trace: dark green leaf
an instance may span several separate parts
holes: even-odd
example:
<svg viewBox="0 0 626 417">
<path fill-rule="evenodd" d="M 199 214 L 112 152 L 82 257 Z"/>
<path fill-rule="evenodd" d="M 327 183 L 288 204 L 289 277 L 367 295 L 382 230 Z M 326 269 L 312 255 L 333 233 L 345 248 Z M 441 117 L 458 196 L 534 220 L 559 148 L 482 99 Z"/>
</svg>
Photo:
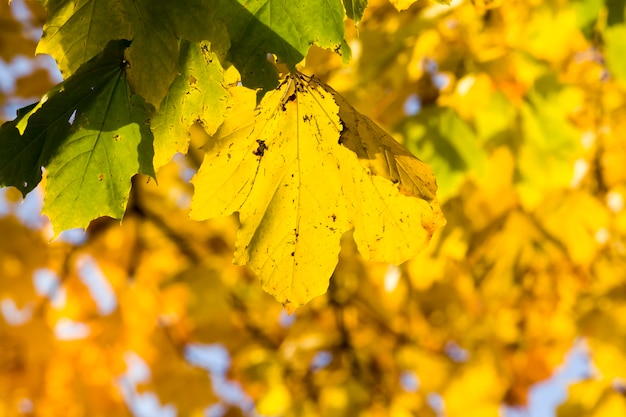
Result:
<svg viewBox="0 0 626 417">
<path fill-rule="evenodd" d="M 151 113 L 142 98 L 131 93 L 126 76 L 126 63 L 123 51 L 131 44 L 128 40 L 110 41 L 104 51 L 83 65 L 68 79 L 46 94 L 40 103 L 20 110 L 17 118 L 0 128 L 0 145 L 5 151 L 0 154 L 0 185 L 14 185 L 25 194 L 34 188 L 42 179 L 42 166 L 48 170 L 44 210 L 50 217 L 57 232 L 75 227 L 86 227 L 92 219 L 105 215 L 118 218 L 123 215 L 128 197 L 131 177 L 138 172 L 154 176 L 152 138 L 148 124 Z"/>
<path fill-rule="evenodd" d="M 356 24 L 358 24 L 362 18 L 364 12 L 367 7 L 368 1 L 366 0 L 343 0 L 343 1 L 347 16 L 355 21 Z"/>
<path fill-rule="evenodd" d="M 0 130 L 0 145 L 4 151 L 0 153 L 0 185 L 17 187 L 24 195 L 34 189 L 42 178 L 41 167 L 47 165 L 51 157 L 56 154 L 63 138 L 70 126 L 69 121 L 73 113 L 80 110 L 99 93 L 105 84 L 123 72 L 122 63 L 124 49 L 131 43 L 127 41 L 115 41 L 110 43 L 103 52 L 85 64 L 71 77 L 48 92 L 38 104 L 34 104 L 18 111 L 18 117 L 13 121 L 4 124 Z"/>
</svg>

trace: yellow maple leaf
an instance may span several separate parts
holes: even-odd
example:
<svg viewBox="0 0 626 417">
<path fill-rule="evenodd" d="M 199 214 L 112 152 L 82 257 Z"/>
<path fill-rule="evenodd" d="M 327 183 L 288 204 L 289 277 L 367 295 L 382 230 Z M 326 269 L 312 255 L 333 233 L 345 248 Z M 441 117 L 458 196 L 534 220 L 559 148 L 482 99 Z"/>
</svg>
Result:
<svg viewBox="0 0 626 417">
<path fill-rule="evenodd" d="M 445 223 L 435 197 L 436 185 L 431 169 L 412 155 L 366 117 L 357 112 L 331 88 L 316 79 L 297 74 L 286 79 L 276 90 L 267 94 L 256 109 L 251 108 L 256 93 L 239 87 L 233 90 L 233 106 L 224 123 L 207 146 L 204 162 L 193 180 L 196 189 L 190 216 L 198 220 L 238 213 L 241 225 L 237 238 L 235 263 L 249 266 L 259 275 L 263 288 L 290 309 L 300 306 L 327 290 L 329 278 L 336 266 L 341 236 L 352 227 L 360 252 L 368 259 L 400 263 L 415 255 L 426 245 L 434 231 Z"/>
</svg>

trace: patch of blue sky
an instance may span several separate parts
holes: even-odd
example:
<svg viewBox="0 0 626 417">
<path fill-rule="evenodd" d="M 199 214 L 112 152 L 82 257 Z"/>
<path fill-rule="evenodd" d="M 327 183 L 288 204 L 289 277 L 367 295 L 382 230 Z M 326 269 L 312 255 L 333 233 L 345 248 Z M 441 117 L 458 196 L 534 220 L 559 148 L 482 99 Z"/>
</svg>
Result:
<svg viewBox="0 0 626 417">
<path fill-rule="evenodd" d="M 8 94 L 12 93 L 15 89 L 15 83 L 16 85 L 15 79 L 12 73 L 11 69 L 7 63 L 0 58 L 0 92 L 5 93 L 3 94 Z"/>
<path fill-rule="evenodd" d="M 77 259 L 76 264 L 79 276 L 88 289 L 91 296 L 94 300 L 100 314 L 105 315 L 111 314 L 117 307 L 117 300 L 114 292 L 109 282 L 99 267 L 95 259 L 88 255 L 82 255 Z"/>
<path fill-rule="evenodd" d="M 38 69 L 44 69 L 48 71 L 51 81 L 57 83 L 61 81 L 62 77 L 53 58 L 48 55 L 39 55 L 30 57 L 23 55 L 16 55 L 8 62 L 0 60 L 0 75 L 2 75 L 0 83 L 0 90 L 6 94 L 11 94 L 15 93 L 17 84 L 17 79 L 23 77 L 30 75 Z"/>
<path fill-rule="evenodd" d="M 43 206 L 43 195 L 42 186 L 39 185 L 25 197 L 22 203 L 16 205 L 15 212 L 16 217 L 26 226 L 35 230 L 39 230 L 49 224 L 47 219 L 40 214 Z"/>
<path fill-rule="evenodd" d="M 403 389 L 407 392 L 413 393 L 418 391 L 420 385 L 420 381 L 418 377 L 415 372 L 409 370 L 401 371 L 400 378 L 400 383 Z"/>
<path fill-rule="evenodd" d="M 171 404 L 162 405 L 157 395 L 152 392 L 142 392 L 140 393 L 135 390 L 131 393 L 122 391 L 128 406 L 132 411 L 134 417 L 177 417 L 177 409 Z"/>
<path fill-rule="evenodd" d="M 214 392 L 224 403 L 239 407 L 245 414 L 251 413 L 254 409 L 254 403 L 250 397 L 244 392 L 241 386 L 238 382 L 229 380 L 225 378 L 215 378 L 211 378 Z"/>
<path fill-rule="evenodd" d="M 425 58 L 421 61 L 421 65 L 424 72 L 427 72 L 431 74 L 434 74 L 438 72 L 438 64 L 436 60 L 427 57 L 423 57 Z"/>
<path fill-rule="evenodd" d="M 71 229 L 63 231 L 59 234 L 55 241 L 60 241 L 68 243 L 76 246 L 81 245 L 86 242 L 88 236 L 84 229 L 80 228 L 74 228 L 76 229 Z"/>
<path fill-rule="evenodd" d="M 225 405 L 220 403 L 218 403 L 210 406 L 205 409 L 204 414 L 205 417 L 223 417 L 226 413 L 228 411 Z"/>
<path fill-rule="evenodd" d="M 283 309 L 280 314 L 279 317 L 279 325 L 283 328 L 288 328 L 292 326 L 296 319 L 296 314 L 295 312 L 291 314 L 287 313 L 287 311 Z"/>
<path fill-rule="evenodd" d="M 5 298 L 0 301 L 0 312 L 4 318 L 7 324 L 14 326 L 19 326 L 24 324 L 28 322 L 32 317 L 33 310 L 33 306 L 29 304 L 24 307 L 20 309 L 16 304 L 14 300 L 10 298 Z"/>
<path fill-rule="evenodd" d="M 189 344 L 185 346 L 184 351 L 185 358 L 192 364 L 208 371 L 214 376 L 219 377 L 225 377 L 226 374 L 231 365 L 231 362 L 229 353 L 224 346 L 217 344 L 206 345 L 198 344 Z"/>
<path fill-rule="evenodd" d="M 55 272 L 47 268 L 39 268 L 33 272 L 33 283 L 37 293 L 48 298 L 53 308 L 61 308 L 66 304 L 67 296 L 65 289 L 64 289 L 58 276 Z"/>
<path fill-rule="evenodd" d="M 38 42 L 43 34 L 43 29 L 38 21 L 34 21 L 34 16 L 24 0 L 12 0 L 10 3 L 10 9 L 12 14 L 22 25 L 23 32 L 28 38 Z M 53 81 L 57 83 L 61 81 L 62 77 L 58 68 L 52 57 L 46 54 L 42 54 L 34 57 L 34 60 L 44 64 L 41 68 L 47 68 L 49 71 Z"/>
<path fill-rule="evenodd" d="M 16 207 L 16 215 L 21 221 L 25 225 L 30 228 L 37 230 L 43 228 L 46 224 L 46 220 L 40 215 L 42 207 L 42 201 L 40 188 L 38 188 L 26 195 L 22 203 Z"/>
<path fill-rule="evenodd" d="M 330 364 L 333 360 L 333 356 L 331 352 L 326 350 L 323 350 L 316 353 L 312 359 L 310 365 L 309 364 L 310 369 L 314 371 L 324 368 Z"/>
<path fill-rule="evenodd" d="M 445 408 L 445 404 L 444 400 L 441 395 L 436 393 L 432 392 L 427 394 L 426 399 L 427 403 L 432 410 L 436 413 L 437 417 L 442 417 L 446 415 Z"/>
<path fill-rule="evenodd" d="M 182 209 L 188 209 L 191 204 L 191 195 L 184 187 L 176 186 L 171 186 L 168 192 L 168 198 L 178 207 Z M 185 156 L 179 152 L 175 154 L 172 158 L 178 168 L 178 175 L 184 183 L 188 183 L 190 181 L 197 171 L 190 167 Z"/>
<path fill-rule="evenodd" d="M 23 55 L 17 55 L 9 62 L 9 67 L 14 77 L 22 77 L 33 73 L 36 67 L 32 59 Z M 15 80 L 13 80 L 13 88 L 15 88 Z"/>
<path fill-rule="evenodd" d="M 421 100 L 417 94 L 412 94 L 407 97 L 404 103 L 403 108 L 405 115 L 409 116 L 413 116 L 417 114 L 421 111 L 422 105 Z"/>
<path fill-rule="evenodd" d="M 25 22 L 32 19 L 32 14 L 26 4 L 24 0 L 13 0 L 10 5 L 10 9 L 13 15 L 17 20 L 21 22 Z"/>
<path fill-rule="evenodd" d="M 126 372 L 119 378 L 117 382 L 123 397 L 134 417 L 174 417 L 178 414 L 176 408 L 172 405 L 162 405 L 159 400 L 158 396 L 152 392 L 137 392 L 137 385 L 149 381 L 151 376 L 150 368 L 140 356 L 133 352 L 125 352 L 124 357 L 127 367 Z"/>
<path fill-rule="evenodd" d="M 452 341 L 448 341 L 444 349 L 445 352 L 452 361 L 459 363 L 465 362 L 469 359 L 470 355 L 468 351 L 460 347 L 456 342 Z"/>
<path fill-rule="evenodd" d="M 439 72 L 437 60 L 426 57 L 421 61 L 421 66 L 424 72 L 430 74 L 432 81 L 436 88 L 440 90 L 445 88 L 451 84 L 451 78 L 447 75 Z"/>
<path fill-rule="evenodd" d="M 437 73 L 432 75 L 432 81 L 435 86 L 438 90 L 440 90 L 444 89 L 450 85 L 451 81 L 450 77 L 446 74 L 441 73 Z"/>
<path fill-rule="evenodd" d="M 190 208 L 191 204 L 191 194 L 183 187 L 176 185 L 172 185 L 174 186 L 169 187 L 168 192 L 168 197 L 167 195 L 168 200 L 174 203 L 179 209 L 186 210 Z"/>
<path fill-rule="evenodd" d="M 174 155 L 172 159 L 174 160 L 177 165 L 179 169 L 179 175 L 184 182 L 189 182 L 197 171 L 189 166 L 185 156 L 179 152 Z"/>
<path fill-rule="evenodd" d="M 37 66 L 48 71 L 51 81 L 55 84 L 60 83 L 63 79 L 62 75 L 55 61 L 51 56 L 46 54 L 34 56 L 34 58 Z M 37 40 L 42 35 L 40 34 Z"/>
<path fill-rule="evenodd" d="M 587 343 L 582 339 L 577 340 L 565 359 L 564 364 L 547 380 L 537 384 L 530 389 L 529 394 L 528 403 L 526 407 L 516 407 L 502 406 L 502 413 L 504 417 L 556 417 L 556 408 L 567 399 L 567 392 L 569 385 L 582 380 L 587 379 L 592 376 L 593 370 L 589 350 Z"/>
<path fill-rule="evenodd" d="M 17 110 L 39 100 L 40 97 L 12 97 L 15 92 L 17 79 L 31 74 L 38 69 L 45 69 L 48 73 L 51 80 L 54 84 L 61 82 L 63 78 L 54 59 L 50 56 L 46 54 L 32 56 L 16 56 L 10 62 L 0 61 L 0 91 L 9 97 L 0 110 L 1 118 L 10 120 L 15 118 Z M 22 32 L 28 38 L 38 42 L 41 37 L 42 33 L 42 28 L 38 22 L 34 22 L 32 13 L 24 0 L 15 0 L 11 2 L 10 9 L 12 13 L 22 24 Z"/>
<path fill-rule="evenodd" d="M 91 332 L 89 325 L 66 318 L 62 318 L 55 323 L 54 331 L 55 337 L 59 340 L 78 340 L 83 339 L 89 336 Z"/>
<path fill-rule="evenodd" d="M 124 360 L 127 366 L 124 376 L 130 384 L 135 385 L 141 383 L 148 382 L 151 376 L 151 372 L 149 367 L 141 357 L 134 352 L 129 351 L 124 353 Z"/>
<path fill-rule="evenodd" d="M 211 379 L 215 395 L 224 403 L 236 406 L 248 413 L 254 409 L 254 404 L 252 400 L 243 390 L 240 384 L 230 380 L 225 376 L 231 364 L 230 354 L 222 345 L 216 344 L 209 345 L 195 344 L 190 344 L 184 348 L 185 357 L 190 363 L 207 370 Z"/>
<path fill-rule="evenodd" d="M 12 97 L 6 101 L 0 109 L 0 117 L 4 120 L 12 120 L 16 118 L 18 110 L 31 104 L 34 102 L 32 99 L 15 97 Z M 0 77 L 2 76 L 0 73 Z"/>
</svg>

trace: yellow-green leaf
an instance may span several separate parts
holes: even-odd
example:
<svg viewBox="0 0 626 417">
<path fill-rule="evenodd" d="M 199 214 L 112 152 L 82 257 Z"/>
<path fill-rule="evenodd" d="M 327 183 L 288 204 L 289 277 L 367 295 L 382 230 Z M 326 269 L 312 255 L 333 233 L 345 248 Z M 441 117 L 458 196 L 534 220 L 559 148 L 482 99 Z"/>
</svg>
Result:
<svg viewBox="0 0 626 417">
<path fill-rule="evenodd" d="M 223 77 L 223 70 L 215 54 L 210 52 L 206 43 L 192 43 L 182 40 L 180 62 L 181 72 L 174 80 L 167 95 L 162 102 L 158 113 L 152 118 L 151 127 L 154 134 L 154 166 L 156 170 L 171 160 L 172 156 L 177 152 L 186 153 L 189 145 L 189 127 L 195 122 L 199 122 L 209 134 L 213 134 L 222 122 L 222 116 L 226 107 L 228 98 L 227 93 L 222 85 Z"/>
</svg>

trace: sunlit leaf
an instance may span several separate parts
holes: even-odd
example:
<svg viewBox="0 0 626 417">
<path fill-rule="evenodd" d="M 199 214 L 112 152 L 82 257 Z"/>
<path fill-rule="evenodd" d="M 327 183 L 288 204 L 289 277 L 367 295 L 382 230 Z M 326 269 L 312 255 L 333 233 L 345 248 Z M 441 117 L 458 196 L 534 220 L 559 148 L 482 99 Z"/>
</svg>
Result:
<svg viewBox="0 0 626 417">
<path fill-rule="evenodd" d="M 206 44 L 192 44 L 184 41 L 181 46 L 181 73 L 174 81 L 167 96 L 163 100 L 158 111 L 151 122 L 151 128 L 154 134 L 154 165 L 156 169 L 168 162 L 176 152 L 186 153 L 189 141 L 188 129 L 195 122 L 200 123 L 209 134 L 213 134 L 223 120 L 223 116 L 227 103 L 227 93 L 222 85 L 223 77 L 223 71 L 215 54 L 209 51 Z"/>
<path fill-rule="evenodd" d="M 293 308 L 326 291 L 330 274 L 335 267 L 341 234 L 354 227 L 359 250 L 368 258 L 398 263 L 410 258 L 427 243 L 431 235 L 444 222 L 435 198 L 435 183 L 430 169 L 353 109 L 332 90 L 315 79 L 309 81 L 300 76 L 289 79 L 263 100 L 258 111 L 251 108 L 249 91 L 237 92 L 235 109 L 210 143 L 202 167 L 193 181 L 196 189 L 191 216 L 199 220 L 238 212 L 241 223 L 235 259 L 237 263 L 248 265 L 259 274 L 263 287 L 280 301 Z M 250 120 L 243 127 L 240 120 Z"/>
<path fill-rule="evenodd" d="M 92 219 L 104 215 L 119 218 L 123 215 L 130 188 L 130 177 L 139 172 L 154 175 L 152 165 L 152 139 L 147 123 L 150 113 L 140 97 L 131 93 L 126 79 L 123 52 L 130 42 L 116 41 L 110 43 L 103 53 L 93 58 L 66 81 L 48 93 L 39 104 L 22 110 L 15 121 L 3 125 L 0 131 L 0 140 L 10 152 L 3 152 L 0 164 L 3 184 L 16 186 L 25 194 L 36 186 L 41 179 L 41 168 L 45 165 L 48 175 L 44 211 L 50 215 L 57 232 L 74 227 L 86 227 Z"/>
<path fill-rule="evenodd" d="M 20 110 L 17 119 L 2 126 L 0 130 L 0 141 L 6 150 L 0 157 L 0 182 L 5 185 L 13 185 L 25 194 L 34 189 L 41 179 L 43 166 L 48 170 L 48 182 L 45 211 L 50 214 L 58 231 L 74 227 L 86 227 L 91 219 L 104 215 L 121 218 L 130 188 L 130 178 L 137 172 L 152 174 L 151 149 L 151 136 L 146 124 L 149 114 L 142 100 L 130 92 L 125 75 L 123 52 L 129 41 L 116 41 L 82 67 L 70 78 L 46 94 L 39 104 Z"/>
<path fill-rule="evenodd" d="M 276 70 L 267 60 L 267 53 L 276 55 L 279 61 L 284 63 L 292 70 L 305 56 L 311 44 L 331 49 L 343 56 L 346 61 L 350 56 L 350 50 L 345 41 L 343 23 L 344 11 L 340 0 L 313 0 L 302 2 L 285 2 L 281 0 L 220 0 L 216 6 L 210 23 L 222 25 L 227 32 L 230 43 L 228 58 L 239 70 L 244 85 L 250 88 L 261 88 L 268 91 L 278 85 L 278 78 Z M 311 19 L 312 15 L 320 17 Z"/>
<path fill-rule="evenodd" d="M 48 17 L 37 52 L 50 54 L 55 58 L 61 71 L 66 78 L 73 74 L 81 65 L 100 52 L 110 40 L 121 39 L 132 39 L 133 43 L 127 53 L 127 57 L 132 64 L 128 71 L 128 77 L 134 91 L 156 106 L 161 102 L 177 72 L 179 36 L 198 41 L 207 37 L 210 32 L 203 18 L 208 12 L 202 2 L 191 0 L 157 3 L 142 0 L 138 2 L 125 0 L 104 1 L 100 0 L 82 0 L 78 2 L 63 0 L 48 0 L 44 2 L 48 12 Z"/>
</svg>

